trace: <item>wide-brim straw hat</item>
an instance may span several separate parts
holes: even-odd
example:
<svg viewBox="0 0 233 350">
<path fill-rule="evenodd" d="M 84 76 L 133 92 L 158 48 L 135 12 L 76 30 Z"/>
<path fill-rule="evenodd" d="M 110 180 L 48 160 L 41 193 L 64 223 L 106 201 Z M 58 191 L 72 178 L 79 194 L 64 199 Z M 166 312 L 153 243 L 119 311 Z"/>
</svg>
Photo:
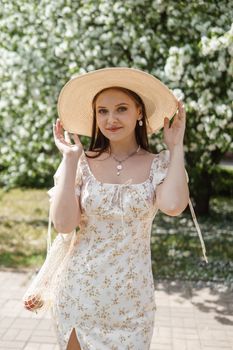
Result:
<svg viewBox="0 0 233 350">
<path fill-rule="evenodd" d="M 92 101 L 95 95 L 102 89 L 114 86 L 124 87 L 135 92 L 140 96 L 144 103 L 148 120 L 147 129 L 148 134 L 157 133 L 163 126 L 165 117 L 172 119 L 178 108 L 178 102 L 171 90 L 157 78 L 150 74 L 139 69 L 124 67 L 109 67 L 88 72 L 74 77 L 66 83 L 59 94 L 57 107 L 58 109 L 58 115 L 63 127 L 66 131 L 80 135 L 91 136 L 92 132 L 93 113 L 92 106 Z"/>
</svg>

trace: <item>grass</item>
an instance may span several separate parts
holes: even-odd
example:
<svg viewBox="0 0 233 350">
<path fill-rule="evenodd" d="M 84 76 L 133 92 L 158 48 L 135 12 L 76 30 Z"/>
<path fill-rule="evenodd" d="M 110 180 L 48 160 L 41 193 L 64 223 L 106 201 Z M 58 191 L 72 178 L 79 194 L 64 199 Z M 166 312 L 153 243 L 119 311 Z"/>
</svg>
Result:
<svg viewBox="0 0 233 350">
<path fill-rule="evenodd" d="M 155 278 L 201 280 L 215 281 L 229 284 L 233 283 L 233 252 L 232 248 L 233 238 L 233 198 L 217 197 L 211 199 L 210 208 L 210 215 L 206 217 L 197 217 L 206 246 L 208 261 L 207 265 L 203 259 L 200 242 L 189 209 L 177 217 L 170 217 L 159 211 L 156 216 L 152 228 L 151 244 L 153 273 Z M 0 267 L 4 268 L 23 269 L 39 268 L 45 260 L 49 205 L 48 196 L 45 189 L 22 189 L 18 188 L 5 192 L 0 189 Z M 52 238 L 57 234 L 52 227 Z"/>
<path fill-rule="evenodd" d="M 153 225 L 151 242 L 152 252 L 152 265 L 154 276 L 157 278 L 175 279 L 174 278 L 193 280 L 199 280 L 219 282 L 229 285 L 233 285 L 233 252 L 232 248 L 233 238 L 233 199 L 222 197 L 212 198 L 210 204 L 210 215 L 203 217 L 197 217 L 207 251 L 208 265 L 204 260 L 198 235 L 189 209 L 184 212 L 178 217 L 169 217 L 160 212 L 156 216 Z"/>
<path fill-rule="evenodd" d="M 17 269 L 35 267 L 39 267 L 42 263 L 46 254 L 46 240 L 48 220 L 49 201 L 45 190 L 40 190 L 32 189 L 28 190 L 20 189 L 14 189 L 8 192 L 0 191 L 0 210 L 1 214 L 0 219 L 0 266 L 9 267 Z M 53 238 L 55 234 L 53 229 Z"/>
</svg>

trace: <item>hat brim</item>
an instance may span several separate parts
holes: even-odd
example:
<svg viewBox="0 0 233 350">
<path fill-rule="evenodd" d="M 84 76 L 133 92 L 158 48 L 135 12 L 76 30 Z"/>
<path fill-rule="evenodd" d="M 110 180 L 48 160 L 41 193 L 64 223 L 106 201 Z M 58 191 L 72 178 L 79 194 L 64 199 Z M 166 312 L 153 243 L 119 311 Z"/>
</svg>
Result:
<svg viewBox="0 0 233 350">
<path fill-rule="evenodd" d="M 80 135 L 91 136 L 92 130 L 93 113 L 92 108 L 92 101 L 94 96 L 101 90 L 108 87 L 115 86 L 123 87 L 131 90 L 137 93 L 142 99 L 144 103 L 148 120 L 147 130 L 149 135 L 158 131 L 164 126 L 164 117 L 172 118 L 176 112 L 178 107 L 178 102 L 169 88 L 158 79 L 150 74 L 138 69 L 125 67 L 110 67 L 92 71 L 75 77 L 66 83 L 59 94 L 57 106 L 58 111 L 58 115 L 62 123 L 63 127 L 66 131 Z"/>
</svg>

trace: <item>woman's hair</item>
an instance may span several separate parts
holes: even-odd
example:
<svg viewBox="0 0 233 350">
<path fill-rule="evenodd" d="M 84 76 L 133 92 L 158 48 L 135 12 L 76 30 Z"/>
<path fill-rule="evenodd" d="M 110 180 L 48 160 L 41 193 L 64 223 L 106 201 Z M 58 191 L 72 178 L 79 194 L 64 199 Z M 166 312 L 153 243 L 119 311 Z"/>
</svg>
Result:
<svg viewBox="0 0 233 350">
<path fill-rule="evenodd" d="M 147 117 L 144 103 L 140 96 L 133 91 L 126 88 L 115 86 L 105 88 L 99 91 L 94 97 L 92 103 L 93 114 L 92 133 L 90 145 L 88 151 L 97 151 L 98 153 L 93 156 L 87 156 L 91 158 L 95 158 L 102 154 L 109 146 L 109 139 L 105 137 L 97 126 L 96 119 L 96 101 L 98 96 L 103 92 L 110 89 L 116 89 L 123 92 L 133 99 L 137 107 L 141 107 L 143 124 L 141 127 L 137 122 L 135 129 L 135 135 L 137 143 L 145 150 L 150 152 L 150 149 L 147 134 Z"/>
</svg>

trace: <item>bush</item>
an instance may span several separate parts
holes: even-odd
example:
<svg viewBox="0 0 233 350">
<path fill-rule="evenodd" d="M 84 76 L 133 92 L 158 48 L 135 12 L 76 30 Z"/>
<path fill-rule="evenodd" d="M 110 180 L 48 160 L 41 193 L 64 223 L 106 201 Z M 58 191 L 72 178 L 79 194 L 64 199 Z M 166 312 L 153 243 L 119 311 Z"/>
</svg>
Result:
<svg viewBox="0 0 233 350">
<path fill-rule="evenodd" d="M 161 79 L 173 91 L 176 96 L 184 98 L 187 111 L 187 125 L 185 139 L 185 149 L 189 165 L 200 172 L 205 168 L 211 170 L 227 150 L 232 149 L 233 124 L 232 120 L 233 30 L 232 22 L 233 14 L 233 4 L 227 0 L 202 2 L 191 1 L 137 0 L 101 0 L 95 1 L 45 0 L 41 1 L 3 0 L 1 5 L 0 26 L 1 55 L 0 77 L 1 81 L 0 90 L 0 140 L 1 144 L 0 157 L 1 185 L 10 188 L 16 186 L 46 186 L 59 163 L 58 152 L 54 145 L 52 133 L 52 123 L 57 117 L 56 104 L 60 88 L 74 75 L 109 66 L 127 66 L 142 69 Z M 159 152 L 162 147 L 160 134 L 152 136 L 150 142 Z"/>
<path fill-rule="evenodd" d="M 216 195 L 223 196 L 229 196 L 233 198 L 233 167 L 216 166 L 216 167 L 213 172 L 212 177 L 213 175 L 212 182 L 213 196 L 218 196 Z"/>
</svg>

